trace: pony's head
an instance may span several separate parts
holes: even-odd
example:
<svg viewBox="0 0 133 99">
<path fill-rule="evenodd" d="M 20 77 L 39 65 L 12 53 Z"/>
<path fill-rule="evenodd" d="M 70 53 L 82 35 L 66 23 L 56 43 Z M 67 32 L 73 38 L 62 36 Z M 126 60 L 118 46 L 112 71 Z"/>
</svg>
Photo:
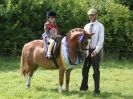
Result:
<svg viewBox="0 0 133 99">
<path fill-rule="evenodd" d="M 66 38 L 67 36 L 67 41 L 69 52 L 71 55 L 70 59 L 71 61 L 74 57 L 75 55 L 75 57 L 79 56 L 80 57 L 84 57 L 85 53 L 84 53 L 86 49 L 89 49 L 88 46 L 90 42 L 89 41 L 91 38 L 92 35 L 94 35 L 87 32 L 83 29 L 79 28 L 76 28 L 71 30 L 67 33 Z"/>
<path fill-rule="evenodd" d="M 69 46 L 73 47 L 74 49 L 82 51 L 81 50 L 87 49 L 87 46 L 89 42 L 89 39 L 91 39 L 91 37 L 93 34 L 92 32 L 91 34 L 87 32 L 83 29 L 79 28 L 75 28 L 75 29 L 70 30 L 68 34 L 67 32 L 67 39 L 69 43 Z"/>
</svg>

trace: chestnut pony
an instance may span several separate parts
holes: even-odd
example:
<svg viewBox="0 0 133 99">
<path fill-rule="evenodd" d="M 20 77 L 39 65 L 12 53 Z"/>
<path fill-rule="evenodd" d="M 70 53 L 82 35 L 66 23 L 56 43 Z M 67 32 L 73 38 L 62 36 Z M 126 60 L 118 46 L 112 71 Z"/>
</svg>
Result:
<svg viewBox="0 0 133 99">
<path fill-rule="evenodd" d="M 44 41 L 42 40 L 35 40 L 25 44 L 22 50 L 20 66 L 20 70 L 23 76 L 24 74 L 26 81 L 26 88 L 30 88 L 30 84 L 31 78 L 34 72 L 39 67 L 37 66 L 41 66 L 47 69 L 57 69 L 57 65 L 56 67 L 54 63 L 51 59 L 46 58 L 44 55 Z M 65 38 L 66 37 L 67 46 L 66 46 L 68 49 L 69 58 L 73 64 L 74 62 L 75 64 L 76 58 L 78 56 L 77 49 L 81 50 L 86 49 L 88 43 L 88 39 L 90 39 L 92 34 L 88 33 L 84 30 L 80 28 L 76 28 L 71 30 L 66 34 Z M 63 61 L 61 55 L 61 49 L 58 56 L 56 59 L 57 63 L 59 67 L 59 92 L 62 92 L 62 88 L 64 77 L 64 73 L 66 73 L 66 84 L 65 89 L 68 90 L 69 90 L 70 73 L 71 73 L 72 68 L 70 69 L 66 69 L 63 64 Z M 81 37 L 82 35 L 82 39 L 81 41 Z"/>
</svg>

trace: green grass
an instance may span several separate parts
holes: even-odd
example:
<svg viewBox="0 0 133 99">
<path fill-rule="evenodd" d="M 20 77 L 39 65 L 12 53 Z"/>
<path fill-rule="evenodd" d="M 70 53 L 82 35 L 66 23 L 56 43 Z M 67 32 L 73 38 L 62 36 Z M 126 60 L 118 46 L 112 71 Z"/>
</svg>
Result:
<svg viewBox="0 0 133 99">
<path fill-rule="evenodd" d="M 132 61 L 128 61 L 106 60 L 101 64 L 101 94 L 97 97 L 93 95 L 93 89 L 94 89 L 92 76 L 93 72 L 91 68 L 89 80 L 89 91 L 85 93 L 80 92 L 79 89 L 81 82 L 82 77 L 81 76 L 81 66 L 80 66 L 72 71 L 71 75 L 70 88 L 70 92 L 63 92 L 62 94 L 58 93 L 58 70 L 51 70 L 53 71 L 47 70 L 39 69 L 35 72 L 31 81 L 31 88 L 27 90 L 25 87 L 25 82 L 24 77 L 21 76 L 19 72 L 19 59 L 11 58 L 0 58 L 0 99 L 133 99 L 133 63 Z"/>
</svg>

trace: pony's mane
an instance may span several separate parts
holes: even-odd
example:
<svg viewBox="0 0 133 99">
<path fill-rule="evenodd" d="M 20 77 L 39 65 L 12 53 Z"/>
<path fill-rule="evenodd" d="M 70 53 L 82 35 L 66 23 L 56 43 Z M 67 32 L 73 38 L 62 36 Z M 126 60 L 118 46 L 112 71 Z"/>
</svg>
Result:
<svg viewBox="0 0 133 99">
<path fill-rule="evenodd" d="M 74 32 L 84 32 L 86 30 L 79 28 L 74 28 L 76 29 L 72 29 L 65 35 L 67 36 Z"/>
<path fill-rule="evenodd" d="M 77 32 L 82 32 L 84 30 L 80 28 L 74 28 L 76 29 L 72 29 L 66 34 L 69 35 L 70 33 Z"/>
</svg>

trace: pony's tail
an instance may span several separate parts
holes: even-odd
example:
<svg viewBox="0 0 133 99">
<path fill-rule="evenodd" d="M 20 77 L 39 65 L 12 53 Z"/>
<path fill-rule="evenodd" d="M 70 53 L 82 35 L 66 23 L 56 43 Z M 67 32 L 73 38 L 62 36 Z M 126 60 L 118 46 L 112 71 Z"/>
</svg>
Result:
<svg viewBox="0 0 133 99">
<path fill-rule="evenodd" d="M 24 75 L 24 71 L 23 73 L 24 69 L 23 71 L 24 61 L 23 49 L 22 51 L 20 63 L 20 74 L 23 75 Z"/>
<path fill-rule="evenodd" d="M 25 48 L 25 45 L 22 50 L 21 58 L 20 63 L 20 73 L 21 75 L 25 75 L 28 67 L 27 60 L 27 55 L 25 55 L 25 50 L 24 52 Z"/>
<path fill-rule="evenodd" d="M 28 53 L 26 53 L 27 48 L 25 45 L 22 51 L 20 65 L 20 71 L 21 75 L 24 75 L 25 77 L 25 74 L 30 72 L 32 67 L 31 68 L 32 65 L 30 64 L 34 64 L 31 62 L 33 62 L 32 58 L 33 60 L 33 52 L 34 48 L 30 48 L 28 49 Z"/>
</svg>

